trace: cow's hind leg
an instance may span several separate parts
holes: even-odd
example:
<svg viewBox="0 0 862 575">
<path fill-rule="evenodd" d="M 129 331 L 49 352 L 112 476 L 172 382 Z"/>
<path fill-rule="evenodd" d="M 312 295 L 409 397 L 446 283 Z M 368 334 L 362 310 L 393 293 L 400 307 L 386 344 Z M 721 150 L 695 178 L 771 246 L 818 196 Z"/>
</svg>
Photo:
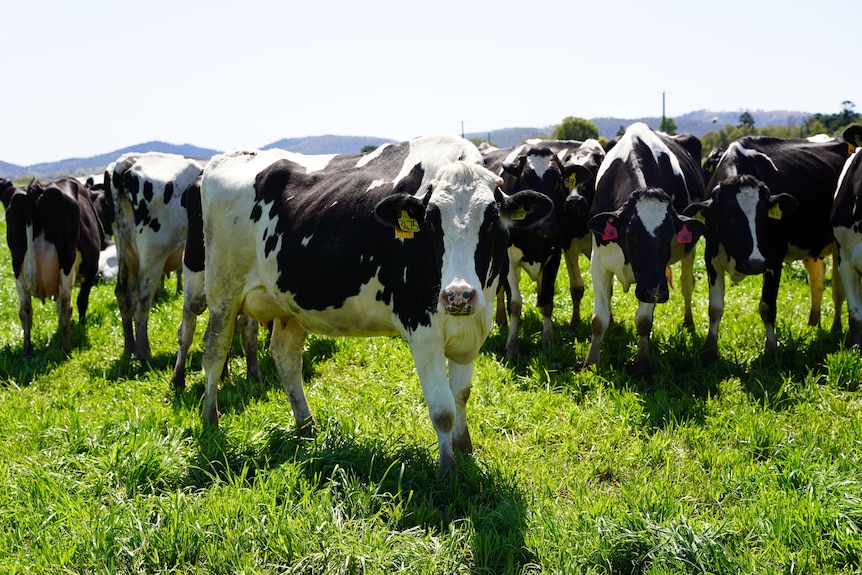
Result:
<svg viewBox="0 0 862 575">
<path fill-rule="evenodd" d="M 33 357 L 34 353 L 31 338 L 33 313 L 31 296 L 27 293 L 18 284 L 19 308 L 19 319 L 22 326 L 24 339 L 23 344 L 23 355 L 26 357 Z"/>
<path fill-rule="evenodd" d="M 258 322 L 241 312 L 237 319 L 236 329 L 240 332 L 242 343 L 246 358 L 247 372 L 247 378 L 259 382 L 263 380 L 261 369 L 259 363 L 257 341 L 258 343 L 259 326 Z"/>
<path fill-rule="evenodd" d="M 302 377 L 302 353 L 306 336 L 306 332 L 299 323 L 289 318 L 275 318 L 273 324 L 270 345 L 270 351 L 283 387 L 289 398 L 298 428 L 302 435 L 309 436 L 313 434 L 315 425 L 304 391 Z"/>
<path fill-rule="evenodd" d="M 467 421 L 466 409 L 471 391 L 474 363 L 464 365 L 449 361 L 449 377 L 450 387 L 455 403 L 455 421 L 452 433 L 452 441 L 454 449 L 464 453 L 472 453 L 473 448 Z"/>
<path fill-rule="evenodd" d="M 58 325 L 61 334 L 63 354 L 67 357 L 71 356 L 71 346 L 70 329 L 72 310 L 72 296 L 71 292 L 74 281 L 74 273 L 68 275 L 60 271 L 60 283 L 58 293 L 56 300 L 56 307 L 58 315 Z"/>
<path fill-rule="evenodd" d="M 237 309 L 220 309 L 211 307 L 209 319 L 204 337 L 205 347 L 203 358 L 203 367 L 206 378 L 205 394 L 202 409 L 202 416 L 205 422 L 216 425 L 219 419 L 217 397 L 222 374 L 233 337 L 235 320 L 237 313 Z"/>
</svg>

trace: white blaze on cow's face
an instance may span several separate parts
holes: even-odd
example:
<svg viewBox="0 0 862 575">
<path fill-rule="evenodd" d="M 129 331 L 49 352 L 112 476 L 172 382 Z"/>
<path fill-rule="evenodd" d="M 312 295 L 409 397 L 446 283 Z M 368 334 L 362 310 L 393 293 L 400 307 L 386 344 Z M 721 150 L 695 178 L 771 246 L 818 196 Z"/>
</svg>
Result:
<svg viewBox="0 0 862 575">
<path fill-rule="evenodd" d="M 429 201 L 429 210 L 436 210 L 439 215 L 439 223 L 443 241 L 443 252 L 441 272 L 441 290 L 437 308 L 451 315 L 470 315 L 486 306 L 486 301 L 482 282 L 476 273 L 477 265 L 476 258 L 481 228 L 487 207 L 495 202 L 493 192 L 499 179 L 491 172 L 482 167 L 459 162 L 440 172 Z"/>
<path fill-rule="evenodd" d="M 669 218 L 669 203 L 656 198 L 643 198 L 636 203 L 635 212 L 642 223 L 646 231 L 651 237 L 656 238 L 659 227 Z"/>
<path fill-rule="evenodd" d="M 740 209 L 748 226 L 748 230 L 752 243 L 752 251 L 749 258 L 750 262 L 759 264 L 766 260 L 758 247 L 756 227 L 756 219 L 757 209 L 760 202 L 760 194 L 758 188 L 749 186 L 739 188 L 736 198 Z"/>
</svg>

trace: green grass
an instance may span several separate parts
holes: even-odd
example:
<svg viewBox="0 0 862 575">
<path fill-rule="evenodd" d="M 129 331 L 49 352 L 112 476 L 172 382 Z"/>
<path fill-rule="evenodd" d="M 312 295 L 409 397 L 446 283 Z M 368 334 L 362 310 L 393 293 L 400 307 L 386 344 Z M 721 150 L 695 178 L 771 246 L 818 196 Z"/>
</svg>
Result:
<svg viewBox="0 0 862 575">
<path fill-rule="evenodd" d="M 468 415 L 476 454 L 461 458 L 458 478 L 437 479 L 435 438 L 406 344 L 398 338 L 334 339 L 312 336 L 306 345 L 305 387 L 321 431 L 313 440 L 296 437 L 293 417 L 261 338 L 263 385 L 247 381 L 239 353 L 231 361 L 232 381 L 220 393 L 220 429 L 203 428 L 198 411 L 203 393 L 201 324 L 192 352 L 187 391 L 175 393 L 169 385 L 182 299 L 169 288 L 151 314 L 152 369 L 124 357 L 113 284 L 94 289 L 86 329 L 73 320 L 73 358 L 61 358 L 53 303 L 35 303 L 34 359 L 21 359 L 22 338 L 9 254 L 4 242 L 0 254 L 0 573 L 407 573 L 411 575 L 453 573 L 861 573 L 862 564 L 862 357 L 840 337 L 807 325 L 808 296 L 801 265 L 788 269 L 780 292 L 777 354 L 765 354 L 763 329 L 756 311 L 760 282 L 756 277 L 729 287 L 717 364 L 702 368 L 697 357 L 707 328 L 705 272 L 699 263 L 695 305 L 696 336 L 681 330 L 681 294 L 657 308 L 652 344 L 654 376 L 651 382 L 632 381 L 628 373 L 635 357 L 634 294 L 615 289 L 613 325 L 606 336 L 601 365 L 585 373 L 579 370 L 589 345 L 588 321 L 571 335 L 564 326 L 572 311 L 564 272 L 557 286 L 556 344 L 540 349 L 541 320 L 533 305 L 525 305 L 523 357 L 513 362 L 504 357 L 505 333 L 495 328 L 477 364 Z M 831 322 L 831 303 L 826 299 L 823 325 Z M 589 319 L 591 289 L 581 311 Z M 532 303 L 534 286 L 524 283 Z"/>
</svg>

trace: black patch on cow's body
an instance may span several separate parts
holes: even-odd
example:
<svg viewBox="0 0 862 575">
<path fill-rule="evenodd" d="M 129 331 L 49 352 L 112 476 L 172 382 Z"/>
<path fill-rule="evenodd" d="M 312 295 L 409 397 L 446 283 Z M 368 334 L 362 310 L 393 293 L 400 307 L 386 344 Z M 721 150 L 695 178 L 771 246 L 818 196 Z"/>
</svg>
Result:
<svg viewBox="0 0 862 575">
<path fill-rule="evenodd" d="M 200 187 L 199 183 L 191 187 L 184 193 L 185 205 L 188 217 L 188 223 L 186 241 L 183 258 L 184 265 L 192 272 L 199 272 L 205 270 L 205 253 L 203 227 L 203 220 Z M 172 190 L 173 185 L 169 185 Z M 166 193 L 166 203 L 168 198 Z"/>
<path fill-rule="evenodd" d="M 265 256 L 276 258 L 279 274 L 276 285 L 279 291 L 292 294 L 297 305 L 304 310 L 322 310 L 343 307 L 345 300 L 360 293 L 363 286 L 377 276 L 382 285 L 376 299 L 391 307 L 402 324 L 413 331 L 420 325 L 430 325 L 431 315 L 435 313 L 441 282 L 442 244 L 437 244 L 432 226 L 426 224 L 410 239 L 396 239 L 394 229 L 383 226 L 374 217 L 375 206 L 382 198 L 395 194 L 417 194 L 424 172 L 419 163 L 396 185 L 386 183 L 369 187 L 377 180 L 391 181 L 400 169 L 408 150 L 402 144 L 390 146 L 360 169 L 355 166 L 361 156 L 341 156 L 327 167 L 326 173 L 306 173 L 302 167 L 288 160 L 279 160 L 261 172 L 255 180 L 255 200 L 249 218 L 259 223 L 265 215 L 275 222 L 274 233 L 265 239 Z M 274 252 L 280 238 L 281 248 Z"/>
<path fill-rule="evenodd" d="M 166 183 L 164 194 L 164 204 L 169 204 L 174 192 L 174 185 L 172 181 Z"/>
</svg>

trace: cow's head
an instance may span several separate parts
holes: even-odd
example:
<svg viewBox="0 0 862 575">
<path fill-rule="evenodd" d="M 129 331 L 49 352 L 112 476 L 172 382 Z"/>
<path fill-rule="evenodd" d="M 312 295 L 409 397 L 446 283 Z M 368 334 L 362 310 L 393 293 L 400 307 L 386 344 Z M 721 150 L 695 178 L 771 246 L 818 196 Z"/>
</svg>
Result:
<svg viewBox="0 0 862 575">
<path fill-rule="evenodd" d="M 646 188 L 635 191 L 624 205 L 616 211 L 599 213 L 590 218 L 589 224 L 598 245 L 606 245 L 611 242 L 617 243 L 623 252 L 626 262 L 631 265 L 636 284 L 635 294 L 639 300 L 648 303 L 662 303 L 668 301 L 669 293 L 665 270 L 670 261 L 673 243 L 687 244 L 685 248 L 692 249 L 705 230 L 703 223 L 688 217 L 677 215 L 670 198 L 663 190 L 656 188 Z"/>
<path fill-rule="evenodd" d="M 15 188 L 12 182 L 4 178 L 0 178 L 0 201 L 1 199 L 5 209 L 8 209 L 13 195 L 15 190 Z"/>
<path fill-rule="evenodd" d="M 451 315 L 470 315 L 488 305 L 484 290 L 496 291 L 497 281 L 505 269 L 510 230 L 540 225 L 551 214 L 553 206 L 549 198 L 531 190 L 524 190 L 511 195 L 504 194 L 500 189 L 500 178 L 482 166 L 466 162 L 455 162 L 441 168 L 421 198 L 407 193 L 400 193 L 397 185 L 394 194 L 380 201 L 375 208 L 376 218 L 385 225 L 396 228 L 396 237 L 408 239 L 412 233 L 428 233 L 433 237 L 434 254 L 440 266 L 441 286 L 436 309 Z"/>
<path fill-rule="evenodd" d="M 706 257 L 710 274 L 716 273 L 710 262 L 722 249 L 727 259 L 727 270 L 736 281 L 743 276 L 763 273 L 766 267 L 766 259 L 761 247 L 770 232 L 770 222 L 780 222 L 782 216 L 796 208 L 797 200 L 789 194 L 772 195 L 766 185 L 754 176 L 744 174 L 730 177 L 714 187 L 709 199 L 689 205 L 684 213 L 705 222 L 707 229 Z"/>
</svg>

